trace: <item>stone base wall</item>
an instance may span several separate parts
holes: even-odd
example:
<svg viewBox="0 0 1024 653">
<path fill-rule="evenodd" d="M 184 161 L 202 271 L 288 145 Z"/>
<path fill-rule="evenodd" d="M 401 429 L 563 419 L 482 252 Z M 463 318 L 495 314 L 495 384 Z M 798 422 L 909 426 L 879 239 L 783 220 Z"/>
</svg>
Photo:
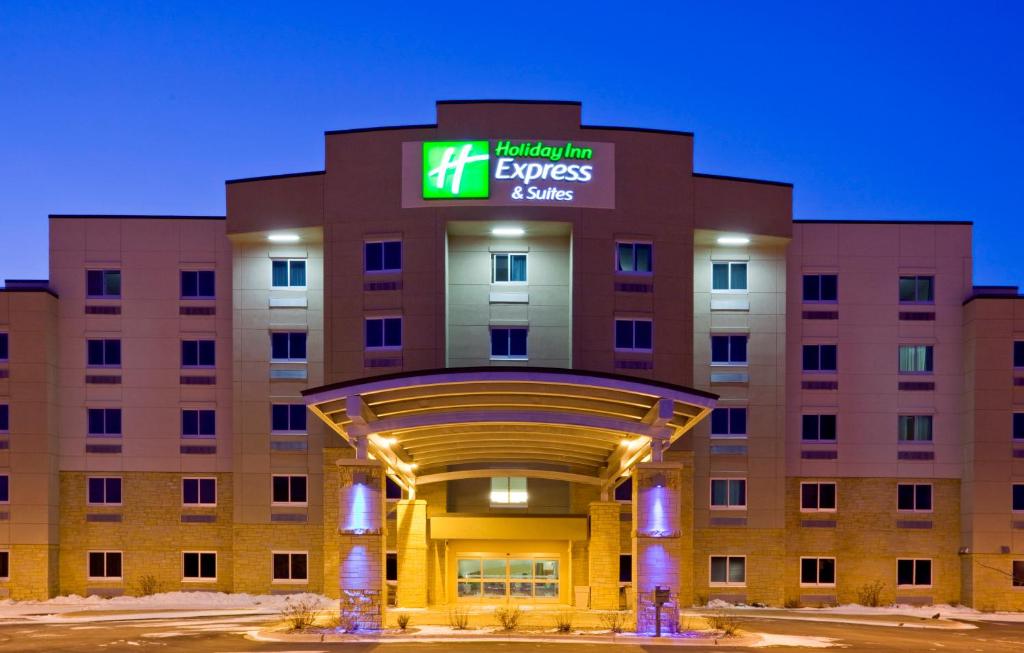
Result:
<svg viewBox="0 0 1024 653">
<path fill-rule="evenodd" d="M 961 563 L 964 579 L 963 602 L 979 610 L 986 611 L 1024 611 L 1024 586 L 1013 587 L 1012 578 L 1013 560 L 1024 561 L 1024 554 L 968 554 L 961 556 Z"/>
</svg>

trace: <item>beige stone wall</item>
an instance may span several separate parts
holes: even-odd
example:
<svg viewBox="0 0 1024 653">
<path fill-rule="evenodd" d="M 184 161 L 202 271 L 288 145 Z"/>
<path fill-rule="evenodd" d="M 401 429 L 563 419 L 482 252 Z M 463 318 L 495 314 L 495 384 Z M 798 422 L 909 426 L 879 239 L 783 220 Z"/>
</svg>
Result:
<svg viewBox="0 0 1024 653">
<path fill-rule="evenodd" d="M 321 524 L 236 524 L 232 526 L 233 546 L 233 591 L 257 594 L 303 592 L 323 593 L 323 548 L 321 544 Z M 286 553 L 307 553 L 307 578 L 306 582 L 292 581 L 274 581 L 272 573 L 272 556 L 273 552 Z"/>
<path fill-rule="evenodd" d="M 590 526 L 588 548 L 589 560 L 587 576 L 590 588 L 590 605 L 592 609 L 609 610 L 618 609 L 619 602 L 618 591 L 618 582 L 620 543 L 620 508 L 617 502 L 592 502 L 589 508 L 589 522 Z"/>
</svg>

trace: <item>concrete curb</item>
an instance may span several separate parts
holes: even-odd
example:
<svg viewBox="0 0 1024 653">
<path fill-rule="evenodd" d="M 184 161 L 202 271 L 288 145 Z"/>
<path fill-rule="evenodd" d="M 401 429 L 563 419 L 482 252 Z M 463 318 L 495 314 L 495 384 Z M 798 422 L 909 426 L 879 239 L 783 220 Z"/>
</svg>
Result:
<svg viewBox="0 0 1024 653">
<path fill-rule="evenodd" d="M 728 647 L 751 647 L 761 640 L 755 635 L 721 638 L 706 637 L 694 638 L 665 636 L 661 638 L 632 636 L 627 634 L 610 636 L 589 635 L 567 636 L 538 635 L 534 636 L 525 634 L 507 635 L 492 633 L 482 633 L 462 636 L 430 635 L 415 636 L 367 635 L 292 634 L 269 630 L 252 630 L 245 635 L 248 640 L 266 642 L 278 642 L 338 644 L 365 643 L 381 644 L 418 643 L 481 643 L 492 642 L 515 643 L 633 645 L 642 646 L 703 646 L 714 645 Z"/>
</svg>

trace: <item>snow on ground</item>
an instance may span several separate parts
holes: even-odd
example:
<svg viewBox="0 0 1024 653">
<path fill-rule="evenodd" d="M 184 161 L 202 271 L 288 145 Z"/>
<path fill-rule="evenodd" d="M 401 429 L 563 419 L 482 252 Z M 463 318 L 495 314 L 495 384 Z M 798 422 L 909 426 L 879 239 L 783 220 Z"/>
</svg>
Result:
<svg viewBox="0 0 1024 653">
<path fill-rule="evenodd" d="M 938 614 L 941 619 L 955 619 L 971 621 L 989 621 L 1024 622 L 1024 612 L 982 612 L 969 607 L 941 604 L 925 606 L 895 605 L 876 607 L 869 607 L 856 604 L 847 604 L 835 607 L 790 609 L 785 612 L 798 616 L 802 614 L 825 615 L 829 614 L 853 616 L 881 616 L 886 615 L 914 617 L 928 619 Z M 709 609 L 741 609 L 755 611 L 765 608 L 742 605 L 736 605 L 716 599 L 709 602 L 705 607 Z M 774 613 L 782 610 L 770 608 Z"/>
<path fill-rule="evenodd" d="M 122 596 L 110 598 L 104 598 L 94 595 L 84 597 L 76 595 L 62 596 L 44 601 L 28 601 L 0 600 L 0 618 L 73 612 L 112 611 L 190 611 L 244 610 L 260 613 L 278 613 L 288 602 L 309 601 L 320 610 L 337 606 L 336 601 L 318 594 L 270 595 L 255 595 L 243 593 L 201 592 L 168 592 L 140 597 Z"/>
<path fill-rule="evenodd" d="M 836 646 L 840 646 L 834 638 L 823 637 L 781 635 L 776 634 L 758 633 L 759 641 L 750 645 L 752 647 L 772 647 L 779 646 L 813 648 L 827 648 Z"/>
</svg>

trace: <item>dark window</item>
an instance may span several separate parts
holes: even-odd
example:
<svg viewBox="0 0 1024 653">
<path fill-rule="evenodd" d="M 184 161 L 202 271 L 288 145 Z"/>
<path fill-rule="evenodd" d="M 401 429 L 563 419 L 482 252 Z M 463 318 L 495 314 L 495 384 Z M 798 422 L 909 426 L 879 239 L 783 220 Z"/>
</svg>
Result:
<svg viewBox="0 0 1024 653">
<path fill-rule="evenodd" d="M 1012 563 L 1012 587 L 1024 587 L 1024 560 L 1014 560 Z"/>
<path fill-rule="evenodd" d="M 828 483 L 801 483 L 801 511 L 832 511 L 836 509 L 836 483 L 826 482 Z"/>
<path fill-rule="evenodd" d="M 932 486 L 929 484 L 897 484 L 898 502 L 898 510 L 905 511 L 932 511 Z"/>
<path fill-rule="evenodd" d="M 1012 419 L 1012 437 L 1016 440 L 1024 439 L 1024 413 L 1014 413 Z M 0 430 L 4 430 L 2 427 L 3 422 L 0 420 Z M 2 419 L 2 408 L 0 408 L 0 419 Z"/>
<path fill-rule="evenodd" d="M 291 476 L 285 475 L 274 475 L 272 478 L 272 503 L 307 503 L 307 477 L 298 475 Z"/>
<path fill-rule="evenodd" d="M 115 408 L 91 408 L 87 410 L 88 418 L 88 435 L 93 436 L 120 436 L 122 432 L 121 425 L 121 409 Z"/>
<path fill-rule="evenodd" d="M 182 502 L 186 505 L 216 505 L 216 478 L 182 478 Z"/>
<path fill-rule="evenodd" d="M 710 560 L 710 582 L 713 584 L 722 584 L 741 585 L 745 584 L 745 557 L 739 556 L 712 556 Z"/>
<path fill-rule="evenodd" d="M 716 335 L 711 337 L 712 354 L 711 361 L 714 364 L 747 364 L 747 335 Z"/>
<path fill-rule="evenodd" d="M 117 298 L 121 296 L 121 274 L 119 270 L 89 270 L 87 273 L 87 296 L 92 297 L 98 297 Z"/>
<path fill-rule="evenodd" d="M 747 413 L 747 408 L 717 408 L 712 410 L 711 419 L 711 436 L 729 436 L 746 435 Z"/>
<path fill-rule="evenodd" d="M 617 486 L 614 491 L 614 499 L 617 501 L 632 501 L 632 477 L 628 478 Z"/>
<path fill-rule="evenodd" d="M 216 578 L 216 553 L 212 552 L 183 552 L 183 578 L 191 580 L 203 579 L 206 580 L 211 580 Z"/>
<path fill-rule="evenodd" d="M 10 499 L 10 494 L 9 475 L 3 473 L 0 477 L 0 503 L 7 503 Z"/>
<path fill-rule="evenodd" d="M 182 298 L 213 298 L 215 295 L 215 275 L 214 271 L 180 271 L 180 294 Z"/>
<path fill-rule="evenodd" d="M 273 580 L 290 580 L 294 581 L 303 580 L 307 580 L 307 553 L 272 553 L 273 566 Z"/>
<path fill-rule="evenodd" d="M 632 583 L 632 558 L 631 554 L 620 554 L 619 559 L 619 583 Z"/>
<path fill-rule="evenodd" d="M 933 438 L 933 416 L 929 415 L 914 415 L 912 416 L 902 415 L 898 417 L 898 441 L 909 441 L 930 442 Z"/>
<path fill-rule="evenodd" d="M 302 288 L 306 286 L 306 260 L 274 260 L 272 263 L 272 287 L 297 287 Z"/>
<path fill-rule="evenodd" d="M 527 328 L 491 328 L 491 357 L 506 359 L 527 359 Z"/>
<path fill-rule="evenodd" d="M 191 367 L 215 367 L 215 340 L 184 340 L 181 344 L 181 353 L 182 367 L 186 368 Z"/>
<path fill-rule="evenodd" d="M 5 433 L 9 431 L 9 404 L 0 404 L 0 433 Z"/>
<path fill-rule="evenodd" d="M 617 244 L 617 258 L 616 269 L 620 272 L 631 272 L 648 273 L 652 272 L 653 267 L 652 254 L 652 245 L 648 243 L 621 242 Z"/>
<path fill-rule="evenodd" d="M 307 412 L 305 404 L 272 404 L 272 431 L 279 432 L 290 432 L 305 433 L 307 429 Z"/>
<path fill-rule="evenodd" d="M 386 553 L 386 572 L 385 581 L 398 581 L 398 553 Z"/>
<path fill-rule="evenodd" d="M 837 437 L 837 422 L 836 415 L 823 414 L 821 415 L 802 415 L 802 430 L 801 435 L 803 440 L 814 441 L 835 441 Z"/>
<path fill-rule="evenodd" d="M 803 367 L 803 371 L 829 371 L 833 372 L 837 370 L 837 345 L 831 344 L 823 345 L 803 345 L 802 349 Z"/>
<path fill-rule="evenodd" d="M 747 290 L 747 263 L 743 262 L 714 262 L 712 269 L 712 291 L 730 291 Z"/>
<path fill-rule="evenodd" d="M 121 552 L 105 551 L 90 551 L 88 554 L 88 564 L 89 570 L 87 575 L 91 578 L 121 578 L 122 556 Z"/>
<path fill-rule="evenodd" d="M 934 303 L 934 276 L 901 276 L 899 279 L 899 301 L 902 303 Z"/>
<path fill-rule="evenodd" d="M 216 433 L 216 425 L 215 410 L 182 409 L 181 413 L 182 429 L 181 433 L 183 437 L 214 437 Z"/>
<path fill-rule="evenodd" d="M 646 320 L 615 319 L 615 348 L 621 350 L 652 351 L 652 321 Z"/>
<path fill-rule="evenodd" d="M 492 282 L 497 283 L 507 283 L 511 282 L 524 283 L 527 281 L 527 255 L 523 253 L 518 254 L 506 253 L 494 254 L 492 258 Z"/>
<path fill-rule="evenodd" d="M 89 477 L 87 480 L 87 502 L 90 504 L 122 504 L 122 479 L 118 477 Z"/>
<path fill-rule="evenodd" d="M 901 559 L 897 561 L 897 584 L 903 586 L 929 586 L 932 584 L 931 575 L 931 561 L 918 559 Z"/>
<path fill-rule="evenodd" d="M 386 499 L 402 499 L 402 487 L 391 478 L 386 476 L 386 482 L 385 489 Z"/>
<path fill-rule="evenodd" d="M 364 244 L 364 269 L 368 272 L 377 272 L 386 271 L 390 272 L 402 270 L 402 241 L 384 241 L 382 242 L 368 242 Z"/>
<path fill-rule="evenodd" d="M 899 372 L 904 373 L 931 373 L 933 370 L 934 356 L 933 352 L 935 348 L 931 345 L 901 345 L 898 347 L 899 357 Z"/>
<path fill-rule="evenodd" d="M 118 339 L 89 339 L 87 342 L 87 365 L 94 366 L 119 367 L 121 364 L 121 341 Z"/>
<path fill-rule="evenodd" d="M 9 334 L 0 331 L 0 361 L 4 361 L 9 360 Z"/>
<path fill-rule="evenodd" d="M 1024 484 L 1012 484 L 1012 509 L 1015 511 L 1024 511 Z"/>
<path fill-rule="evenodd" d="M 1024 341 L 1015 341 L 1013 347 L 1013 364 L 1015 368 L 1024 368 Z M 1 354 L 0 358 L 4 358 Z"/>
<path fill-rule="evenodd" d="M 801 572 L 800 583 L 803 585 L 835 585 L 835 558 L 801 558 Z"/>
<path fill-rule="evenodd" d="M 378 348 L 400 348 L 402 344 L 402 318 L 398 317 L 391 318 L 366 318 L 365 323 L 365 345 L 367 349 Z"/>
<path fill-rule="evenodd" d="M 10 564 L 9 551 L 0 551 L 0 578 L 5 579 L 9 578 Z"/>
<path fill-rule="evenodd" d="M 307 357 L 307 333 L 303 332 L 275 332 L 271 334 L 271 358 L 275 361 L 305 361 Z"/>
<path fill-rule="evenodd" d="M 741 508 L 746 506 L 746 479 L 711 479 L 711 507 L 734 508 Z"/>
<path fill-rule="evenodd" d="M 823 274 L 819 275 L 803 275 L 803 300 L 806 302 L 832 302 L 837 301 L 837 289 L 838 285 L 837 280 L 837 275 L 831 274 Z"/>
</svg>

